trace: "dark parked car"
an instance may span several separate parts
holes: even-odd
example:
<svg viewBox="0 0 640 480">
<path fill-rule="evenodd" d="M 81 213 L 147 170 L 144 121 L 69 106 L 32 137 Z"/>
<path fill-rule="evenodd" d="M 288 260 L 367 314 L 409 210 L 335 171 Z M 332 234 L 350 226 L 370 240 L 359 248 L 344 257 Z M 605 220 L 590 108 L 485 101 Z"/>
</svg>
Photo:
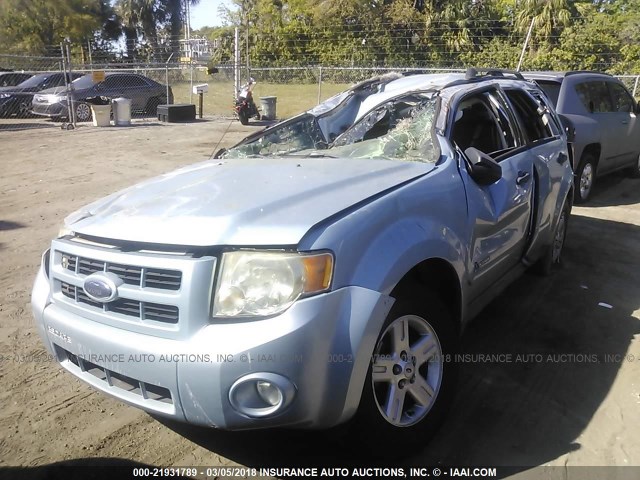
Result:
<svg viewBox="0 0 640 480">
<path fill-rule="evenodd" d="M 115 72 L 106 74 L 104 80 L 96 81 L 94 74 L 84 75 L 73 82 L 71 97 L 77 121 L 89 121 L 92 117 L 91 109 L 89 104 L 92 98 L 99 97 L 115 98 L 122 97 L 130 99 L 132 112 L 145 113 L 155 116 L 157 111 L 157 106 L 161 104 L 173 103 L 173 95 L 171 89 L 168 89 L 169 99 L 167 99 L 167 87 L 158 83 L 151 79 L 140 74 Z M 50 89 L 42 92 L 34 97 L 32 113 L 55 118 L 68 118 L 67 93 L 62 89 Z"/>
<path fill-rule="evenodd" d="M 16 86 L 34 75 L 30 73 L 16 72 L 6 71 L 4 72 L 0 72 L 0 87 L 9 87 Z"/>
<path fill-rule="evenodd" d="M 573 142 L 573 166 L 575 173 L 575 202 L 586 202 L 591 194 L 596 177 L 626 168 L 632 177 L 640 177 L 640 119 L 635 117 L 640 111 L 639 106 L 620 80 L 607 74 L 595 72 L 576 71 L 574 72 L 534 72 L 524 73 L 525 77 L 536 81 L 554 104 L 557 112 L 569 120 L 575 129 L 575 138 Z"/>
<path fill-rule="evenodd" d="M 33 75 L 27 74 L 28 78 L 17 86 L 0 88 L 0 117 L 6 117 L 14 115 L 21 117 L 29 116 L 32 107 L 33 93 L 52 88 L 66 85 L 64 73 L 58 72 L 51 72 Z M 80 74 L 72 74 L 72 76 L 67 78 L 75 79 L 80 77 Z"/>
</svg>

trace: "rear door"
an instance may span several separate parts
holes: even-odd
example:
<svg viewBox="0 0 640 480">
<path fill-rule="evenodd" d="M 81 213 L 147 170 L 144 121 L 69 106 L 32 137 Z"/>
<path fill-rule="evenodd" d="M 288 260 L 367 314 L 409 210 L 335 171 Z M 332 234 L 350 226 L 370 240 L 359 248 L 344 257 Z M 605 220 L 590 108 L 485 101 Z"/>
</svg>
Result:
<svg viewBox="0 0 640 480">
<path fill-rule="evenodd" d="M 128 75 L 123 75 L 121 81 L 123 85 L 122 88 L 124 97 L 132 100 L 132 110 L 140 111 L 144 110 L 148 102 L 152 95 L 152 88 L 146 80 L 141 76 L 133 74 L 126 74 Z"/>
<path fill-rule="evenodd" d="M 470 177 L 466 155 L 461 166 L 461 173 L 467 194 L 471 235 L 471 280 L 472 298 L 477 298 L 519 263 L 523 255 L 530 226 L 532 206 L 533 164 L 532 157 L 523 142 L 519 131 L 513 128 L 515 121 L 501 93 L 496 89 L 491 89 L 464 97 L 457 105 L 450 137 L 461 153 L 471 146 L 491 156 L 499 163 L 502 169 L 502 177 L 495 183 L 481 186 Z"/>
<path fill-rule="evenodd" d="M 557 205 L 557 190 L 570 171 L 568 149 L 561 122 L 544 96 L 537 90 L 526 91 L 518 89 L 505 89 L 505 94 L 521 128 L 533 168 L 533 207 L 531 219 L 531 228 L 524 256 L 525 260 L 538 258 L 540 251 L 549 245 L 554 227 L 555 212 Z"/>
<path fill-rule="evenodd" d="M 120 74 L 114 74 L 112 75 L 107 75 L 105 79 L 100 83 L 95 86 L 95 91 L 101 96 L 108 97 L 112 99 L 115 98 L 122 97 L 124 93 L 123 84 L 124 86 L 123 77 L 126 75 Z"/>
<path fill-rule="evenodd" d="M 636 117 L 636 104 L 633 98 L 623 86 L 617 82 L 613 81 L 607 81 L 612 102 L 612 129 L 616 130 L 616 138 L 619 142 L 617 154 L 615 161 L 615 168 L 635 165 L 638 159 L 638 155 L 640 150 L 640 123 Z"/>
<path fill-rule="evenodd" d="M 576 93 L 585 107 L 587 116 L 596 122 L 601 135 L 601 152 L 598 167 L 598 173 L 605 173 L 614 169 L 620 164 L 624 150 L 625 134 L 620 116 L 614 110 L 613 104 L 607 82 L 603 80 L 591 80 L 576 84 Z"/>
</svg>

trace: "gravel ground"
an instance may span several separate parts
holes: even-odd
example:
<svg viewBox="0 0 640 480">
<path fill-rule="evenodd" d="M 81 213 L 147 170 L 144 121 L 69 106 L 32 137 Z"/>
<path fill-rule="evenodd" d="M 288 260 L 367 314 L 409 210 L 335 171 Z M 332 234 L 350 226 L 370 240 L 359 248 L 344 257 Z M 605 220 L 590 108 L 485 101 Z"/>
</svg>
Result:
<svg viewBox="0 0 640 480">
<path fill-rule="evenodd" d="M 272 431 L 229 433 L 190 427 L 157 419 L 95 391 L 61 369 L 56 363 L 41 361 L 45 352 L 34 326 L 29 304 L 30 289 L 43 251 L 56 234 L 66 214 L 87 203 L 133 183 L 210 157 L 215 146 L 228 146 L 260 127 L 253 125 L 245 127 L 229 119 L 213 118 L 187 124 L 164 124 L 142 120 L 127 128 L 97 128 L 87 125 L 73 131 L 63 131 L 47 120 L 0 121 L 0 292 L 0 475 L 44 473 L 52 465 L 66 460 L 81 464 L 249 466 L 329 464 L 341 466 L 353 464 L 354 458 L 340 450 L 330 434 Z M 564 268 L 548 279 L 526 274 L 495 301 L 470 326 L 463 340 L 466 357 L 453 410 L 441 430 L 420 455 L 402 461 L 401 465 L 516 465 L 525 474 L 533 466 L 640 466 L 640 238 L 640 182 L 616 175 L 601 181 L 590 205 L 574 209 L 570 225 Z"/>
</svg>

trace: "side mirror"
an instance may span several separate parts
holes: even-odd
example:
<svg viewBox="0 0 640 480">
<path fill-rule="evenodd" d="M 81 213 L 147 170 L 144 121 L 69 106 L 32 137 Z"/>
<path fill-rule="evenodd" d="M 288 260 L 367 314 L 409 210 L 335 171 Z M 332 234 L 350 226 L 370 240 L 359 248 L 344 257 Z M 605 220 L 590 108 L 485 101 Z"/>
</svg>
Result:
<svg viewBox="0 0 640 480">
<path fill-rule="evenodd" d="M 502 168 L 495 160 L 488 155 L 474 147 L 469 147 L 464 152 L 470 163 L 470 176 L 480 185 L 487 185 L 497 182 L 502 176 Z"/>
</svg>

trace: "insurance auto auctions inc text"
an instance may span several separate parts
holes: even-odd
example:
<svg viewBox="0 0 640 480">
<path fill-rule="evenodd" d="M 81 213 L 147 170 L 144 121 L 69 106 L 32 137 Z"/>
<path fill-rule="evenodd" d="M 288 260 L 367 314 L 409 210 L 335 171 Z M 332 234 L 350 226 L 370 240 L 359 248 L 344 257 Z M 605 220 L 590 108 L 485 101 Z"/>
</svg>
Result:
<svg viewBox="0 0 640 480">
<path fill-rule="evenodd" d="M 378 478 L 398 477 L 402 478 L 451 477 L 494 477 L 498 474 L 496 468 L 476 467 L 477 468 L 430 467 L 384 468 L 380 467 L 328 468 L 291 468 L 272 467 L 259 469 L 259 476 L 288 477 L 292 477 L 347 478 L 357 477 Z"/>
</svg>

